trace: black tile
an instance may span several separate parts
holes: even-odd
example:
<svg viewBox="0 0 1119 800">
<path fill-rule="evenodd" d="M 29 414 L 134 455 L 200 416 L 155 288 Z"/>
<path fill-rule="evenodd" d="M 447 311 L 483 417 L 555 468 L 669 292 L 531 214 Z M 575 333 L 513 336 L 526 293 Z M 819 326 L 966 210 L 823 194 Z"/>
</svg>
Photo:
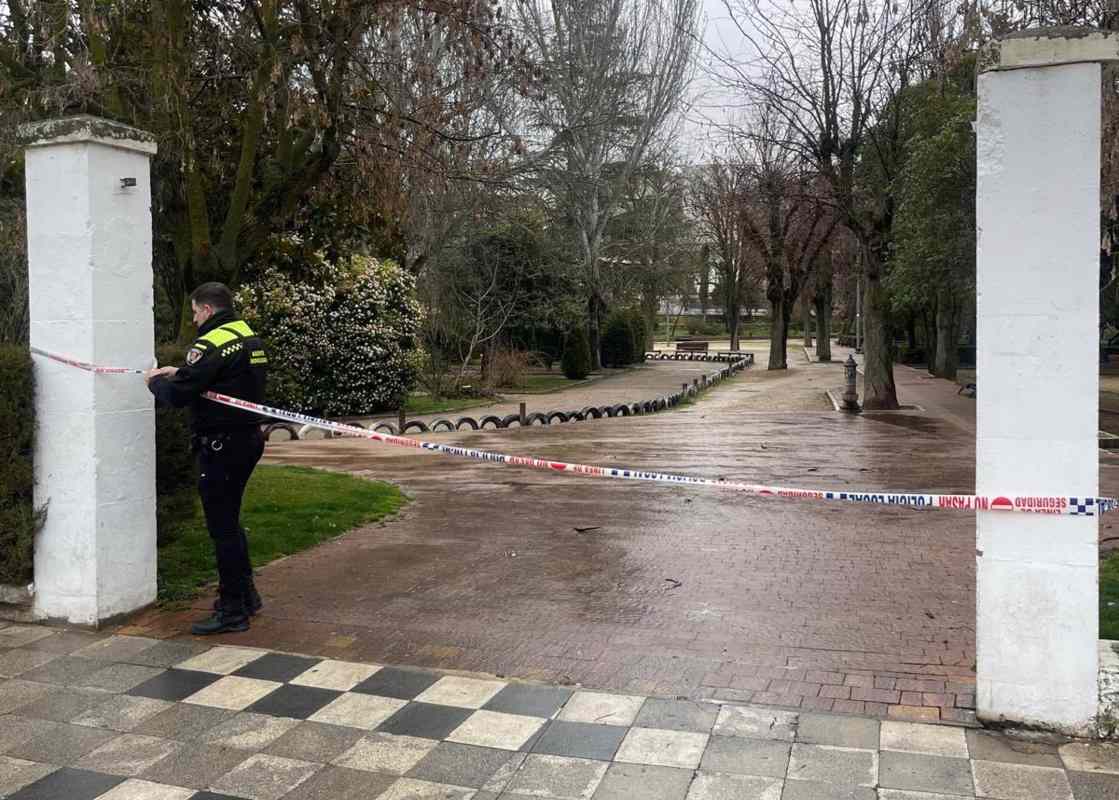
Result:
<svg viewBox="0 0 1119 800">
<path fill-rule="evenodd" d="M 484 706 L 486 710 L 545 718 L 551 718 L 573 694 L 573 690 L 557 687 L 510 684 L 503 689 Z"/>
<path fill-rule="evenodd" d="M 480 788 L 502 767 L 519 756 L 510 751 L 446 742 L 441 742 L 407 773 L 408 777 L 439 783 L 476 788 Z"/>
<path fill-rule="evenodd" d="M 136 686 L 126 694 L 170 701 L 180 701 L 205 688 L 224 676 L 191 670 L 170 669 Z"/>
<path fill-rule="evenodd" d="M 123 777 L 103 774 L 86 770 L 70 768 L 63 768 L 44 777 L 9 796 L 9 800 L 93 800 L 127 779 Z"/>
<path fill-rule="evenodd" d="M 351 691 L 399 699 L 412 700 L 440 679 L 441 676 L 430 673 L 386 667 L 381 669 L 369 678 L 355 686 Z"/>
<path fill-rule="evenodd" d="M 270 653 L 233 672 L 235 676 L 259 679 L 286 683 L 322 661 L 321 659 L 274 653 Z"/>
<path fill-rule="evenodd" d="M 444 739 L 475 712 L 469 709 L 413 702 L 407 705 L 379 726 L 376 732 L 440 740 Z"/>
<path fill-rule="evenodd" d="M 313 687 L 307 687 L 287 684 L 277 689 L 248 707 L 247 711 L 270 715 L 304 720 L 338 697 L 343 692 Z"/>
<path fill-rule="evenodd" d="M 561 721 L 550 722 L 532 749 L 534 753 L 608 761 L 611 761 L 622 740 L 629 729 L 625 727 Z"/>
</svg>

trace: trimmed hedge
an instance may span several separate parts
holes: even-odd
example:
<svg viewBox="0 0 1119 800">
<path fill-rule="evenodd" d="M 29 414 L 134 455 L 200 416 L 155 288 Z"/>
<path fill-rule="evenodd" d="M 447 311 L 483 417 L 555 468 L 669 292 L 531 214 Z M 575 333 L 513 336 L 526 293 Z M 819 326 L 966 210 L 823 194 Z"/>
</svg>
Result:
<svg viewBox="0 0 1119 800">
<path fill-rule="evenodd" d="M 581 328 L 577 328 L 567 338 L 562 359 L 562 370 L 567 379 L 580 380 L 585 378 L 590 374 L 592 365 L 590 347 L 586 332 Z"/>
<path fill-rule="evenodd" d="M 46 510 L 33 507 L 33 451 L 35 424 L 33 413 L 34 401 L 33 375 L 29 352 L 23 346 L 1 346 L 0 351 L 0 583 L 25 584 L 32 580 L 34 539 L 45 518 Z"/>
<path fill-rule="evenodd" d="M 157 545 L 162 546 L 174 540 L 181 522 L 191 519 L 196 499 L 195 486 L 196 482 L 194 458 L 190 450 L 190 437 L 187 409 L 157 407 L 155 412 L 156 426 Z M 186 346 L 168 343 L 157 348 L 157 358 L 160 365 L 181 366 L 185 361 Z"/>
</svg>

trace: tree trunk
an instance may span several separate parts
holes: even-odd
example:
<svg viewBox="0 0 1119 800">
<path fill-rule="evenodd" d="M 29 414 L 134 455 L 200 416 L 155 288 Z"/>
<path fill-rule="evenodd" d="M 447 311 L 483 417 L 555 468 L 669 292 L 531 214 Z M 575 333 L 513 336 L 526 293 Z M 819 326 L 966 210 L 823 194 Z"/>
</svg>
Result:
<svg viewBox="0 0 1119 800">
<path fill-rule="evenodd" d="M 935 355 L 937 351 L 938 341 L 935 309 L 931 310 L 926 309 L 922 313 L 922 326 L 924 334 L 923 346 L 927 354 L 932 354 L 933 357 L 927 357 L 927 369 L 930 374 L 935 374 Z"/>
<path fill-rule="evenodd" d="M 887 317 L 889 299 L 881 281 L 880 265 L 876 264 L 877 254 L 867 253 L 867 269 L 863 308 L 864 330 L 864 410 L 893 410 L 899 408 L 893 372 L 892 334 Z"/>
<path fill-rule="evenodd" d="M 816 349 L 818 362 L 830 362 L 831 358 L 830 344 L 831 332 L 832 286 L 832 266 L 829 258 L 828 263 L 821 268 L 816 277 L 816 287 L 813 299 L 816 311 L 817 329 L 817 340 Z"/>
<path fill-rule="evenodd" d="M 601 354 L 601 343 L 600 304 L 596 289 L 592 289 L 588 301 L 588 339 L 590 344 L 592 367 L 592 371 L 600 370 L 602 365 Z"/>
<path fill-rule="evenodd" d="M 955 381 L 958 369 L 959 337 L 959 326 L 960 320 L 959 305 L 950 295 L 950 290 L 943 289 L 938 292 L 938 298 L 936 319 L 937 345 L 935 353 L 935 376 Z"/>
<path fill-rule="evenodd" d="M 811 307 L 806 296 L 802 301 L 803 331 L 803 342 L 805 347 L 809 349 L 813 348 L 812 322 Z"/>
<path fill-rule="evenodd" d="M 775 301 L 771 300 L 771 310 L 770 351 L 768 370 L 780 370 L 787 369 L 787 343 L 788 321 L 785 311 L 785 304 L 781 298 Z"/>
</svg>

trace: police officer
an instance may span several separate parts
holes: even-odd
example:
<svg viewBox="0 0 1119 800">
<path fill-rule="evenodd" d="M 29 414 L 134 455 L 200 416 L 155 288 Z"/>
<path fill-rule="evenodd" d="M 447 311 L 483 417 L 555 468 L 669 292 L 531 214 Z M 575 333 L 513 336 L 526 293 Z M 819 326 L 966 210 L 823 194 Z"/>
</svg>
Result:
<svg viewBox="0 0 1119 800">
<path fill-rule="evenodd" d="M 219 594 L 212 617 L 192 625 L 192 634 L 203 635 L 249 630 L 249 617 L 263 606 L 254 584 L 246 534 L 239 521 L 244 489 L 264 449 L 260 415 L 213 402 L 201 396 L 208 390 L 255 402 L 264 402 L 267 360 L 262 343 L 246 323 L 234 314 L 231 290 L 219 282 L 202 283 L 191 295 L 191 307 L 199 335 L 187 352 L 184 366 L 156 368 L 143 374 L 149 389 L 159 402 L 176 407 L 190 407 L 192 448 L 197 458 L 199 491 L 208 530 L 214 544 L 219 577 Z"/>
</svg>

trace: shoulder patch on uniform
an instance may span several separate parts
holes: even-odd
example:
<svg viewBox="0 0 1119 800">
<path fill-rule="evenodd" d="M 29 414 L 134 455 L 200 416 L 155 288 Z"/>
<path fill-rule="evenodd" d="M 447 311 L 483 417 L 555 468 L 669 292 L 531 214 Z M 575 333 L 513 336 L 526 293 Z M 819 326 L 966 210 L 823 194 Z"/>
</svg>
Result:
<svg viewBox="0 0 1119 800">
<path fill-rule="evenodd" d="M 188 365 L 192 365 L 198 362 L 202 358 L 204 354 L 202 350 L 196 347 L 191 347 L 186 354 L 186 362 Z"/>
</svg>

